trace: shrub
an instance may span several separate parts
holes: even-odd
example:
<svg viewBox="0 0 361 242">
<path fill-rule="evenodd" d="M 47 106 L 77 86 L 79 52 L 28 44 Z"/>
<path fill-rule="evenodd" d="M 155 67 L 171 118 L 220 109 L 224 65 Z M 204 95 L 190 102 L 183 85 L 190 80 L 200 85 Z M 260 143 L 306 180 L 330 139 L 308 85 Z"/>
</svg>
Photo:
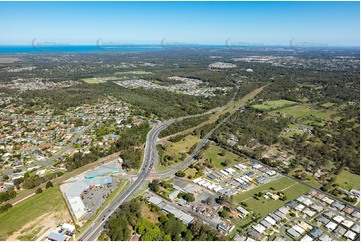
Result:
<svg viewBox="0 0 361 242">
<path fill-rule="evenodd" d="M 12 207 L 12 204 L 8 203 L 3 204 L 5 205 L 0 206 L 0 213 L 6 212 L 6 211 Z"/>
<path fill-rule="evenodd" d="M 50 181 L 49 180 L 46 184 L 46 188 L 48 188 L 53 187 L 53 183 Z"/>
<path fill-rule="evenodd" d="M 42 193 L 43 191 L 40 187 L 36 189 L 35 193 L 38 194 Z"/>
</svg>

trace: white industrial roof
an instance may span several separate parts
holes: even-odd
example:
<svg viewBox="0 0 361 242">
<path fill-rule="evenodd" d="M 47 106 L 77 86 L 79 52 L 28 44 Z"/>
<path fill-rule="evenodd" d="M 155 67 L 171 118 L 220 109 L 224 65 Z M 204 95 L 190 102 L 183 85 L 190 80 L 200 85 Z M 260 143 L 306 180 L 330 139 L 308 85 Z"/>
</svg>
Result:
<svg viewBox="0 0 361 242">
<path fill-rule="evenodd" d="M 68 197 L 68 201 L 75 217 L 78 221 L 86 212 L 86 208 L 80 196 L 76 196 L 72 197 Z"/>
<path fill-rule="evenodd" d="M 163 202 L 163 200 L 157 197 L 153 196 L 154 197 L 150 197 L 148 200 L 148 202 L 152 203 L 156 205 L 158 205 Z"/>
<path fill-rule="evenodd" d="M 194 220 L 193 216 L 190 215 L 185 213 L 182 211 L 168 204 L 162 209 L 169 213 L 173 214 L 174 216 L 182 221 L 187 224 L 191 223 Z"/>
</svg>

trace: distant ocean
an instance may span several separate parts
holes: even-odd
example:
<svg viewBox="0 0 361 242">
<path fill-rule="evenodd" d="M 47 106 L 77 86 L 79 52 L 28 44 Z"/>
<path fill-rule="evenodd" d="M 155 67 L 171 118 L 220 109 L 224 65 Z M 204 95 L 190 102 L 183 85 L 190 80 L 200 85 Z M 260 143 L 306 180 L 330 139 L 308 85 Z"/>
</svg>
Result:
<svg viewBox="0 0 361 242">
<path fill-rule="evenodd" d="M 52 46 L 14 46 L 10 45 L 2 46 L 0 44 L 0 54 L 35 53 L 42 53 L 46 52 L 50 53 L 52 52 L 57 53 L 61 52 L 66 53 L 78 53 L 101 52 L 126 52 L 139 51 L 143 52 L 146 51 L 160 51 L 165 49 L 162 46 L 156 45 L 137 45 L 121 46 L 101 47 L 94 45 L 93 46 L 89 45 L 83 45 L 85 46 L 78 45 L 74 45 Z"/>
<path fill-rule="evenodd" d="M 81 53 L 104 52 L 142 52 L 155 51 L 178 50 L 176 51 L 203 49 L 227 49 L 231 50 L 254 49 L 274 49 L 290 51 L 296 49 L 324 50 L 337 49 L 350 50 L 354 49 L 359 50 L 360 47 L 309 47 L 295 48 L 288 46 L 244 46 L 210 45 L 143 45 L 133 45 L 111 46 L 85 45 L 73 45 L 51 46 L 35 46 L 29 45 L 25 46 L 7 45 L 0 45 L 0 54 L 13 54 L 36 53 L 40 54 L 43 53 Z"/>
</svg>

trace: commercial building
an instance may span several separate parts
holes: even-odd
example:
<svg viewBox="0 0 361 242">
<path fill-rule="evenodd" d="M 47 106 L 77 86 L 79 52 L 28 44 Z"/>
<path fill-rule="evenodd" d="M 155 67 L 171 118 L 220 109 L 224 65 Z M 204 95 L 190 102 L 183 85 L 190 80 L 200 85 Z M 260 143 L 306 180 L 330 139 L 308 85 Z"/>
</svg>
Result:
<svg viewBox="0 0 361 242">
<path fill-rule="evenodd" d="M 162 199 L 161 199 L 157 197 L 153 196 L 149 198 L 148 201 L 149 202 L 159 207 L 164 211 L 167 213 L 171 213 L 172 214 L 177 218 L 187 225 L 193 222 L 194 221 L 194 217 L 176 208 L 175 207 L 165 203 Z"/>
<path fill-rule="evenodd" d="M 95 187 L 105 185 L 111 184 L 112 182 L 112 178 L 110 177 L 97 177 L 97 178 L 85 180 L 78 180 L 74 181 L 72 185 L 64 192 L 64 194 L 68 203 L 70 207 L 70 209 L 74 217 L 76 222 L 80 221 L 83 216 L 87 213 L 87 209 L 82 200 L 81 196 L 87 192 L 91 187 Z"/>
<path fill-rule="evenodd" d="M 70 224 L 65 223 L 63 224 L 62 224 L 58 230 L 52 232 L 47 235 L 46 238 L 47 241 L 66 241 L 70 239 L 73 234 L 74 229 L 75 231 L 75 226 Z"/>
<path fill-rule="evenodd" d="M 180 210 L 170 205 L 167 204 L 162 208 L 165 212 L 173 214 L 175 217 L 179 219 L 187 225 L 193 222 L 194 218 L 194 217 L 188 214 L 187 214 Z"/>
<path fill-rule="evenodd" d="M 95 178 L 100 176 L 109 175 L 115 173 L 120 172 L 120 161 L 114 161 L 112 162 L 111 162 L 104 164 L 101 165 L 95 169 L 89 171 L 85 173 L 85 178 L 88 179 Z"/>
</svg>

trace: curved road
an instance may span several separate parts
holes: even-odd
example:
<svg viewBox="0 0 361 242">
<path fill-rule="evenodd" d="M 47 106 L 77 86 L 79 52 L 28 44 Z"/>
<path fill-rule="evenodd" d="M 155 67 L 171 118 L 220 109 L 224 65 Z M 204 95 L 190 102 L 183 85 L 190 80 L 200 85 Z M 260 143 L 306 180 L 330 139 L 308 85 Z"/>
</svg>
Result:
<svg viewBox="0 0 361 242">
<path fill-rule="evenodd" d="M 115 213 L 121 204 L 126 201 L 134 195 L 137 190 L 142 186 L 148 177 L 157 160 L 156 143 L 157 138 L 160 132 L 175 121 L 168 121 L 154 127 L 152 129 L 148 134 L 145 148 L 143 162 L 142 167 L 139 172 L 137 178 L 125 192 L 114 200 L 106 209 L 102 211 L 92 224 L 79 238 L 79 240 L 91 240 L 93 241 L 97 239 L 103 229 L 105 223 L 113 213 Z"/>
<path fill-rule="evenodd" d="M 132 198 L 138 189 L 141 188 L 144 183 L 150 174 L 153 167 L 155 167 L 156 163 L 158 160 L 158 156 L 156 148 L 156 145 L 159 133 L 173 123 L 189 118 L 194 117 L 203 116 L 203 115 L 221 111 L 226 108 L 228 104 L 224 105 L 224 106 L 213 109 L 201 114 L 192 115 L 178 118 L 174 119 L 158 124 L 152 128 L 150 132 L 148 133 L 145 145 L 143 161 L 142 166 L 138 174 L 137 178 L 128 188 L 123 194 L 118 197 L 105 209 L 97 216 L 92 224 L 83 232 L 78 239 L 79 240 L 93 241 L 97 239 L 104 227 L 105 223 L 116 211 L 122 203 Z M 180 169 L 185 166 L 194 161 L 193 156 L 196 155 L 205 144 L 215 129 L 219 127 L 222 123 L 228 119 L 231 115 L 225 119 L 215 128 L 208 133 L 202 140 L 190 158 L 178 166 L 165 173 L 159 174 L 162 176 L 175 173 L 177 169 Z M 239 89 L 237 91 L 230 102 L 234 101 Z"/>
<path fill-rule="evenodd" d="M 142 186 L 150 174 L 153 167 L 155 167 L 158 157 L 156 146 L 159 133 L 173 123 L 183 120 L 183 119 L 198 116 L 205 114 L 196 114 L 198 115 L 193 115 L 170 120 L 154 126 L 148 134 L 145 145 L 143 161 L 142 166 L 138 174 L 137 178 L 123 194 L 118 197 L 105 209 L 100 213 L 92 224 L 79 238 L 79 240 L 91 240 L 93 241 L 97 239 L 103 229 L 105 223 L 111 216 L 119 207 L 122 203 L 128 200 L 133 197 L 137 190 L 142 187 Z M 161 176 L 173 175 L 176 171 L 194 161 L 193 156 L 196 155 L 205 144 L 210 136 L 216 128 L 231 116 L 231 115 L 221 123 L 204 137 L 190 158 L 189 158 L 178 166 L 164 173 L 158 174 Z M 206 112 L 209 113 L 215 111 L 213 110 Z"/>
</svg>

